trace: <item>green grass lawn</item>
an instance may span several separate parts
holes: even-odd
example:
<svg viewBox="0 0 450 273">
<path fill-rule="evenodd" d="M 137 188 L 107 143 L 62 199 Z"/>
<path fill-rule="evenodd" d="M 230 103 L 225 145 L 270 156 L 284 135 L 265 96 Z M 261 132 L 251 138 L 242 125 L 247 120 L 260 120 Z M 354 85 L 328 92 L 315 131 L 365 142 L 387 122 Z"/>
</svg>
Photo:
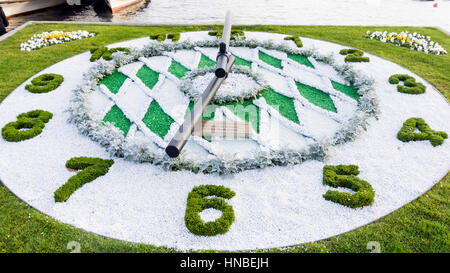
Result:
<svg viewBox="0 0 450 273">
<path fill-rule="evenodd" d="M 19 85 L 30 77 L 49 66 L 70 57 L 86 51 L 91 48 L 149 35 L 161 31 L 167 32 L 205 30 L 212 30 L 215 26 L 169 26 L 148 27 L 92 25 L 35 24 L 28 26 L 0 43 L 0 102 Z M 428 192 L 396 211 L 368 225 L 329 239 L 313 243 L 295 246 L 287 249 L 271 249 L 270 252 L 370 252 L 366 248 L 368 241 L 379 241 L 382 252 L 450 252 L 450 172 Z M 0 182 L 0 252 L 69 252 L 66 245 L 72 240 L 80 243 L 82 252 L 174 252 L 175 250 L 162 247 L 132 243 L 111 239 L 81 230 L 59 222 L 35 210 L 20 200 Z M 364 38 L 366 30 L 409 31 L 429 35 L 446 49 L 450 51 L 450 37 L 437 29 L 414 27 L 352 27 L 330 26 L 238 26 L 237 29 L 283 33 L 325 40 L 361 49 L 399 64 L 419 75 L 437 88 L 450 102 L 450 54 L 440 56 L 430 55 Z M 80 29 L 98 33 L 96 37 L 48 47 L 30 52 L 20 52 L 19 44 L 29 39 L 33 34 L 45 31 L 59 30 L 70 31 Z"/>
</svg>

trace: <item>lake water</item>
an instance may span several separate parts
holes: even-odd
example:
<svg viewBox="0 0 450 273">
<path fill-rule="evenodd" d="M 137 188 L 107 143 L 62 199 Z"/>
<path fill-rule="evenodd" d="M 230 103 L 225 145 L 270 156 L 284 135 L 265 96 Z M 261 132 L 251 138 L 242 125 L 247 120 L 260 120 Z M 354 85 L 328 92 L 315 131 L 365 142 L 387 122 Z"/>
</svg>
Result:
<svg viewBox="0 0 450 273">
<path fill-rule="evenodd" d="M 233 24 L 284 24 L 307 25 L 384 25 L 407 26 L 438 26 L 450 32 L 450 1 L 446 0 L 434 1 L 394 0 L 282 0 L 153 0 L 138 11 L 126 12 L 112 16 L 97 16 L 91 7 L 85 7 L 74 10 L 69 7 L 62 7 L 54 8 L 21 17 L 11 18 L 11 24 L 15 27 L 29 20 L 100 21 L 172 24 L 200 24 L 219 23 L 223 22 L 225 11 L 229 9 L 233 11 Z M 439 5 L 433 8 L 434 3 Z"/>
</svg>

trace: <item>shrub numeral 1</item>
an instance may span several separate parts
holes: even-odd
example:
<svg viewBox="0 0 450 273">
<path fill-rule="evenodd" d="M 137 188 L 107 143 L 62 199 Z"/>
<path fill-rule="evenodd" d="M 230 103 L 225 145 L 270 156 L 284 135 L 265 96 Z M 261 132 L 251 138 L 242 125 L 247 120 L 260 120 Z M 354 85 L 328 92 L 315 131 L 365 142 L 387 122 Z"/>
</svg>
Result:
<svg viewBox="0 0 450 273">
<path fill-rule="evenodd" d="M 235 192 L 231 191 L 230 189 L 223 186 L 209 185 L 203 185 L 192 188 L 194 189 L 188 195 L 185 217 L 185 222 L 186 226 L 193 234 L 203 236 L 214 236 L 218 234 L 223 234 L 227 232 L 235 219 L 233 207 L 228 204 L 224 199 L 230 199 L 235 196 Z M 201 218 L 199 213 L 208 208 L 213 208 L 222 211 L 222 215 L 219 219 L 205 223 Z M 209 197 L 214 196 L 216 197 Z"/>
<path fill-rule="evenodd" d="M 322 196 L 327 200 L 338 203 L 342 205 L 354 208 L 366 206 L 373 204 L 375 193 L 372 187 L 368 182 L 356 177 L 359 173 L 358 166 L 354 165 L 339 165 L 335 166 L 327 165 L 323 169 L 323 184 L 325 184 L 335 188 L 342 187 L 348 188 L 354 191 L 355 193 L 342 192 L 335 190 L 329 190 Z"/>
<path fill-rule="evenodd" d="M 71 177 L 65 184 L 55 191 L 54 198 L 56 202 L 62 202 L 67 201 L 71 194 L 73 194 L 77 189 L 101 176 L 105 175 L 114 162 L 113 160 L 107 160 L 99 158 L 79 157 L 75 157 L 66 162 L 66 167 L 70 169 L 77 170 L 81 170 L 76 175 Z"/>
</svg>

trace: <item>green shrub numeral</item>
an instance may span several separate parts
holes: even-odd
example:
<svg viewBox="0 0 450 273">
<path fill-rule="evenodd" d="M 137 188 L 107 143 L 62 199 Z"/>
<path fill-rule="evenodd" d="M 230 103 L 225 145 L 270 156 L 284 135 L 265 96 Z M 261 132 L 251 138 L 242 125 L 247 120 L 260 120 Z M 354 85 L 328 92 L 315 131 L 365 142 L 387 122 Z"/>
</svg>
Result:
<svg viewBox="0 0 450 273">
<path fill-rule="evenodd" d="M 81 170 L 76 175 L 71 177 L 65 184 L 55 191 L 54 198 L 56 202 L 63 202 L 67 201 L 71 194 L 73 194 L 77 189 L 101 176 L 105 175 L 114 162 L 113 160 L 107 160 L 99 158 L 80 157 L 72 158 L 66 162 L 66 167 L 70 169 L 77 170 Z"/>
<path fill-rule="evenodd" d="M 346 62 L 368 62 L 371 60 L 367 57 L 363 57 L 364 53 L 363 51 L 356 49 L 342 49 L 339 53 L 342 55 L 347 55 L 344 60 Z"/>
<path fill-rule="evenodd" d="M 112 54 L 119 51 L 123 52 L 126 54 L 130 54 L 130 50 L 129 49 L 124 47 L 120 47 L 109 49 L 105 47 L 100 47 L 98 48 L 94 48 L 90 50 L 91 54 L 92 54 L 90 60 L 92 62 L 93 62 L 101 58 L 108 61 L 113 59 Z"/>
<path fill-rule="evenodd" d="M 245 40 L 245 36 L 244 31 L 240 30 L 233 30 L 231 31 L 230 40 L 234 40 L 238 37 L 239 37 L 244 40 Z M 208 35 L 212 36 L 216 36 L 218 38 L 222 38 L 222 30 L 217 30 L 215 31 L 210 31 L 209 30 Z"/>
<path fill-rule="evenodd" d="M 348 192 L 342 192 L 335 190 L 329 190 L 322 196 L 327 200 L 346 206 L 353 208 L 361 207 L 373 204 L 375 193 L 372 187 L 368 182 L 356 177 L 359 173 L 358 166 L 354 165 L 339 165 L 335 166 L 327 165 L 323 169 L 323 184 L 336 188 L 341 187 L 348 188 L 356 192 L 352 194 Z"/>
<path fill-rule="evenodd" d="M 420 94 L 425 93 L 426 88 L 422 83 L 416 82 L 415 78 L 411 76 L 404 74 L 395 74 L 389 77 L 389 83 L 393 84 L 397 84 L 401 81 L 403 81 L 404 85 L 397 85 L 397 88 L 398 92 L 412 94 Z"/>
<path fill-rule="evenodd" d="M 235 196 L 235 192 L 231 191 L 230 189 L 223 186 L 209 185 L 203 185 L 192 188 L 194 189 L 188 195 L 185 217 L 185 222 L 186 226 L 193 234 L 201 236 L 213 236 L 219 234 L 223 234 L 227 232 L 234 221 L 235 217 L 233 208 L 223 199 L 230 199 Z M 222 211 L 222 215 L 219 219 L 205 223 L 201 218 L 199 213 L 208 208 L 213 208 Z M 215 197 L 207 198 L 210 196 L 217 196 Z"/>
<path fill-rule="evenodd" d="M 17 142 L 33 138 L 40 134 L 48 121 L 53 117 L 52 113 L 42 110 L 35 110 L 24 113 L 17 116 L 17 121 L 6 124 L 2 129 L 2 137 L 7 141 L 13 142 Z"/>
<path fill-rule="evenodd" d="M 442 144 L 448 137 L 447 133 L 442 131 L 436 131 L 432 130 L 426 122 L 421 118 L 414 117 L 410 118 L 404 122 L 402 127 L 397 134 L 397 138 L 403 142 L 416 141 L 429 140 L 433 146 L 437 146 Z M 416 133 L 415 131 L 416 127 L 421 133 Z"/>
<path fill-rule="evenodd" d="M 301 41 L 300 37 L 296 36 L 287 36 L 289 37 L 285 37 L 284 40 L 292 40 L 296 45 L 296 46 L 300 48 L 301 47 L 303 47 L 302 41 Z"/>
<path fill-rule="evenodd" d="M 63 76 L 57 74 L 53 74 L 51 73 L 49 74 L 43 74 L 35 78 L 30 82 L 32 83 L 27 85 L 26 84 L 25 89 L 32 93 L 46 93 L 54 90 L 60 86 L 60 85 L 64 80 Z"/>
<path fill-rule="evenodd" d="M 155 40 L 159 41 L 157 42 L 162 42 L 167 39 L 171 39 L 174 42 L 179 41 L 181 36 L 180 33 L 167 33 L 169 34 L 163 33 L 158 33 L 154 34 L 150 34 L 150 39 Z"/>
</svg>

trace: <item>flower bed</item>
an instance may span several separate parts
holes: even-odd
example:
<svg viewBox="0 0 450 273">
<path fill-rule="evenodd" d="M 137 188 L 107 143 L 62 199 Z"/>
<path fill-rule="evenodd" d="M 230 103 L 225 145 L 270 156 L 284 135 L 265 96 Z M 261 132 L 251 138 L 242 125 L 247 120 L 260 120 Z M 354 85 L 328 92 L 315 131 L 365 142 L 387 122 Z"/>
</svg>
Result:
<svg viewBox="0 0 450 273">
<path fill-rule="evenodd" d="M 40 34 L 36 34 L 32 36 L 29 40 L 25 42 L 20 45 L 20 49 L 23 51 L 29 51 L 39 49 L 48 46 L 56 44 L 60 44 L 62 43 L 96 36 L 96 33 L 90 33 L 87 31 L 81 30 L 71 32 L 56 31 L 48 32 L 44 32 Z"/>
<path fill-rule="evenodd" d="M 400 46 L 410 48 L 410 49 L 429 54 L 439 55 L 442 54 L 447 54 L 446 50 L 436 42 L 432 41 L 430 36 L 425 36 L 415 32 L 413 33 L 408 33 L 407 31 L 398 33 L 394 32 L 389 33 L 386 31 L 383 32 L 379 31 L 375 31 L 373 32 L 367 31 L 365 37 L 371 39 L 380 41 L 386 43 L 391 43 Z"/>
</svg>

